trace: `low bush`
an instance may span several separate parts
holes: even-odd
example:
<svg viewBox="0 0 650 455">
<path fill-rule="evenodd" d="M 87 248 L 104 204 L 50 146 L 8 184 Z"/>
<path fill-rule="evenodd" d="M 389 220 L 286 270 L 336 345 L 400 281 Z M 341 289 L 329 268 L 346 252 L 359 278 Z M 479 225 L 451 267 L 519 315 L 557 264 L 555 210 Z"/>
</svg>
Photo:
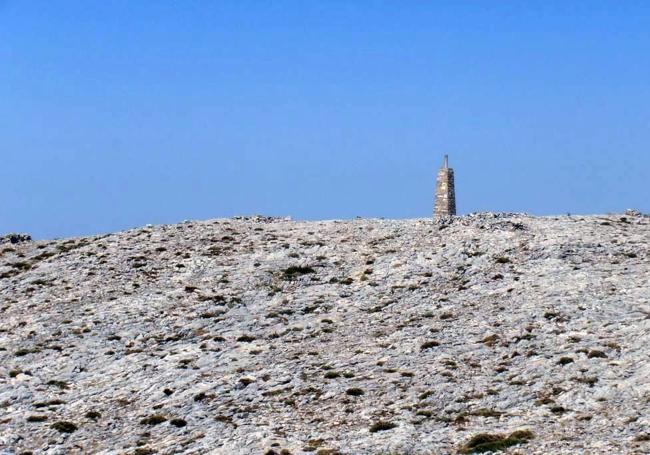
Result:
<svg viewBox="0 0 650 455">
<path fill-rule="evenodd" d="M 534 438 L 534 434 L 528 430 L 518 430 L 509 435 L 482 433 L 475 435 L 465 444 L 460 448 L 460 453 L 465 454 L 492 452 L 502 451 L 512 446 L 525 443 Z"/>
</svg>

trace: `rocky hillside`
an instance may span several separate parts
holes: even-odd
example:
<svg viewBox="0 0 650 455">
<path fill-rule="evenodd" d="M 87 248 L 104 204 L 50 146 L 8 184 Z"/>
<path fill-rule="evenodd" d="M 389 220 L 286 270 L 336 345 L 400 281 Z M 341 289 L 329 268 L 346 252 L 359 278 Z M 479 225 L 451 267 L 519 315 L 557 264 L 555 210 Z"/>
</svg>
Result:
<svg viewBox="0 0 650 455">
<path fill-rule="evenodd" d="M 491 449 L 520 454 L 650 454 L 650 217 L 633 213 L 625 215 L 545 217 L 481 214 L 440 222 L 429 220 L 371 220 L 304 222 L 256 217 L 153 226 L 103 236 L 51 241 L 6 238 L 0 249 L 0 454 L 148 453 L 285 454 L 427 454 L 470 453 Z"/>
</svg>

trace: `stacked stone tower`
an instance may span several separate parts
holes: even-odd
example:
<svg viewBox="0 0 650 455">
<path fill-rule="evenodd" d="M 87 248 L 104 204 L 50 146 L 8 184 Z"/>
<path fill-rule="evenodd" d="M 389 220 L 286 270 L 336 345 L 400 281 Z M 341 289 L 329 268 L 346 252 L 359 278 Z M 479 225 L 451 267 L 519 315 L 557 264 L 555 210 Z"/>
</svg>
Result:
<svg viewBox="0 0 650 455">
<path fill-rule="evenodd" d="M 447 217 L 456 215 L 455 189 L 454 178 L 454 173 L 453 169 L 449 168 L 447 155 L 445 155 L 443 165 L 438 173 L 437 178 L 434 217 L 436 218 Z"/>
</svg>

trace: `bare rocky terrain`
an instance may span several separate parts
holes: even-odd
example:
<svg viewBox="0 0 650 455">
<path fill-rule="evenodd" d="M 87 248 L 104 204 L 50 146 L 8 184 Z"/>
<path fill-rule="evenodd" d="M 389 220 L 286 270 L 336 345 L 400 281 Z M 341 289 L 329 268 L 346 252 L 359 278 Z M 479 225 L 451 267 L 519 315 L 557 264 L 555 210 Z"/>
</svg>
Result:
<svg viewBox="0 0 650 455">
<path fill-rule="evenodd" d="M 110 453 L 115 454 L 456 454 L 500 449 L 510 454 L 650 454 L 650 217 L 636 213 L 596 216 L 533 217 L 514 214 L 477 214 L 445 220 L 368 220 L 305 222 L 260 217 L 225 219 L 141 228 L 103 236 L 43 241 L 6 237 L 0 246 L 0 454 Z"/>
</svg>

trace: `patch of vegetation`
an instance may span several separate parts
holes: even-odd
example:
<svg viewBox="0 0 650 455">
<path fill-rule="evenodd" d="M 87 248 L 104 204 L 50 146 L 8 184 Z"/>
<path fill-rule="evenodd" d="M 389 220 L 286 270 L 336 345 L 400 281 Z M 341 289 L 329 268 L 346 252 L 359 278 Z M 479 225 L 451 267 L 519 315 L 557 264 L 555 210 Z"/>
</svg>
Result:
<svg viewBox="0 0 650 455">
<path fill-rule="evenodd" d="M 254 336 L 248 335 L 242 335 L 236 339 L 236 341 L 241 342 L 251 342 L 255 340 L 256 339 Z"/>
<path fill-rule="evenodd" d="M 485 345 L 489 347 L 493 347 L 497 342 L 499 340 L 499 336 L 495 334 L 493 334 L 484 338 L 481 342 L 485 344 Z"/>
<path fill-rule="evenodd" d="M 316 273 L 312 267 L 306 266 L 291 266 L 286 269 L 282 272 L 283 279 L 288 280 L 294 280 L 303 275 Z"/>
<path fill-rule="evenodd" d="M 78 428 L 74 423 L 67 421 L 59 421 L 52 424 L 52 428 L 62 433 L 72 433 L 78 429 Z"/>
<path fill-rule="evenodd" d="M 218 415 L 215 417 L 215 421 L 221 422 L 224 423 L 228 423 L 236 426 L 234 422 L 232 417 L 224 415 Z"/>
<path fill-rule="evenodd" d="M 529 430 L 518 430 L 513 432 L 512 432 L 509 437 L 512 438 L 522 439 L 526 440 L 530 440 L 535 438 L 535 436 L 533 432 Z"/>
<path fill-rule="evenodd" d="M 13 369 L 9 371 L 9 377 L 12 378 L 16 377 L 18 374 L 22 373 L 22 370 L 20 369 Z"/>
<path fill-rule="evenodd" d="M 334 449 L 325 448 L 321 448 L 316 451 L 316 455 L 343 455 L 338 450 Z"/>
<path fill-rule="evenodd" d="M 555 414 L 563 414 L 568 411 L 567 409 L 561 406 L 557 405 L 556 406 L 552 406 L 550 409 L 551 412 Z"/>
<path fill-rule="evenodd" d="M 73 241 L 68 241 L 58 245 L 57 244 L 56 248 L 59 252 L 63 253 L 71 251 L 83 245 L 84 244 L 77 244 Z"/>
<path fill-rule="evenodd" d="M 346 390 L 346 394 L 352 396 L 360 396 L 364 394 L 365 392 L 360 388 L 355 388 L 350 388 Z"/>
<path fill-rule="evenodd" d="M 307 440 L 306 446 L 302 449 L 305 451 L 310 452 L 317 451 L 315 450 L 322 446 L 325 441 L 322 439 L 312 439 L 308 441 Z"/>
<path fill-rule="evenodd" d="M 157 425 L 162 423 L 168 420 L 164 415 L 158 414 L 154 414 L 152 415 L 142 419 L 139 424 L 148 425 Z"/>
<path fill-rule="evenodd" d="M 492 452 L 502 451 L 512 446 L 525 443 L 534 438 L 534 434 L 528 430 L 520 430 L 514 432 L 507 436 L 499 434 L 481 433 L 474 436 L 465 444 L 460 448 L 460 453 L 465 454 Z"/>
<path fill-rule="evenodd" d="M 246 376 L 239 378 L 239 383 L 240 383 L 245 387 L 254 382 L 255 382 L 255 379 L 251 377 L 247 376 Z"/>
<path fill-rule="evenodd" d="M 447 368 L 452 369 L 454 370 L 458 368 L 458 366 L 456 362 L 454 360 L 450 359 L 442 359 L 440 362 L 441 364 L 446 366 Z"/>
<path fill-rule="evenodd" d="M 592 358 L 607 358 L 607 356 L 604 351 L 598 350 L 592 350 L 588 352 L 587 357 L 591 359 Z"/>
<path fill-rule="evenodd" d="M 223 295 L 213 294 L 199 294 L 197 298 L 200 302 L 204 302 L 209 301 L 215 303 L 215 304 L 220 303 L 225 303 L 226 299 Z"/>
<path fill-rule="evenodd" d="M 65 404 L 65 401 L 58 399 L 54 399 L 49 401 L 43 402 L 37 402 L 33 404 L 33 407 L 37 408 L 41 408 L 45 407 L 54 406 Z"/>
<path fill-rule="evenodd" d="M 420 347 L 421 350 L 424 350 L 439 346 L 440 344 L 439 342 L 434 340 L 430 340 L 423 343 Z"/>
<path fill-rule="evenodd" d="M 373 433 L 381 431 L 385 431 L 393 429 L 397 427 L 398 425 L 394 423 L 385 421 L 377 421 L 370 427 L 369 432 Z"/>
<path fill-rule="evenodd" d="M 470 412 L 470 414 L 474 416 L 489 417 L 500 417 L 503 413 L 499 411 L 497 411 L 493 409 L 481 408 L 482 409 L 475 410 Z"/>
<path fill-rule="evenodd" d="M 144 447 L 139 447 L 134 450 L 133 455 L 152 455 L 156 453 L 156 451 L 152 449 Z"/>
<path fill-rule="evenodd" d="M 95 420 L 99 419 L 101 417 L 101 413 L 100 413 L 97 411 L 92 410 L 85 413 L 85 417 L 90 419 Z"/>
<path fill-rule="evenodd" d="M 29 422 L 43 422 L 49 419 L 47 415 L 29 415 L 26 420 Z"/>
<path fill-rule="evenodd" d="M 32 268 L 32 264 L 28 262 L 24 261 L 20 261 L 12 264 L 11 265 L 13 268 L 21 271 L 26 271 L 31 269 Z"/>
<path fill-rule="evenodd" d="M 0 274 L 0 279 L 5 279 L 10 278 L 17 275 L 19 272 L 15 270 L 10 270 Z"/>
<path fill-rule="evenodd" d="M 337 371 L 331 370 L 332 371 L 327 371 L 324 376 L 327 379 L 333 379 L 338 378 L 342 375 Z"/>
<path fill-rule="evenodd" d="M 563 366 L 574 362 L 574 359 L 570 357 L 561 357 L 557 362 L 558 364 Z"/>
<path fill-rule="evenodd" d="M 184 419 L 179 418 L 175 418 L 170 421 L 170 424 L 174 426 L 179 428 L 184 427 L 188 424 L 187 423 Z"/>
<path fill-rule="evenodd" d="M 69 387 L 68 383 L 64 381 L 55 380 L 51 380 L 47 382 L 47 385 L 55 386 L 61 389 L 68 389 Z"/>
</svg>

